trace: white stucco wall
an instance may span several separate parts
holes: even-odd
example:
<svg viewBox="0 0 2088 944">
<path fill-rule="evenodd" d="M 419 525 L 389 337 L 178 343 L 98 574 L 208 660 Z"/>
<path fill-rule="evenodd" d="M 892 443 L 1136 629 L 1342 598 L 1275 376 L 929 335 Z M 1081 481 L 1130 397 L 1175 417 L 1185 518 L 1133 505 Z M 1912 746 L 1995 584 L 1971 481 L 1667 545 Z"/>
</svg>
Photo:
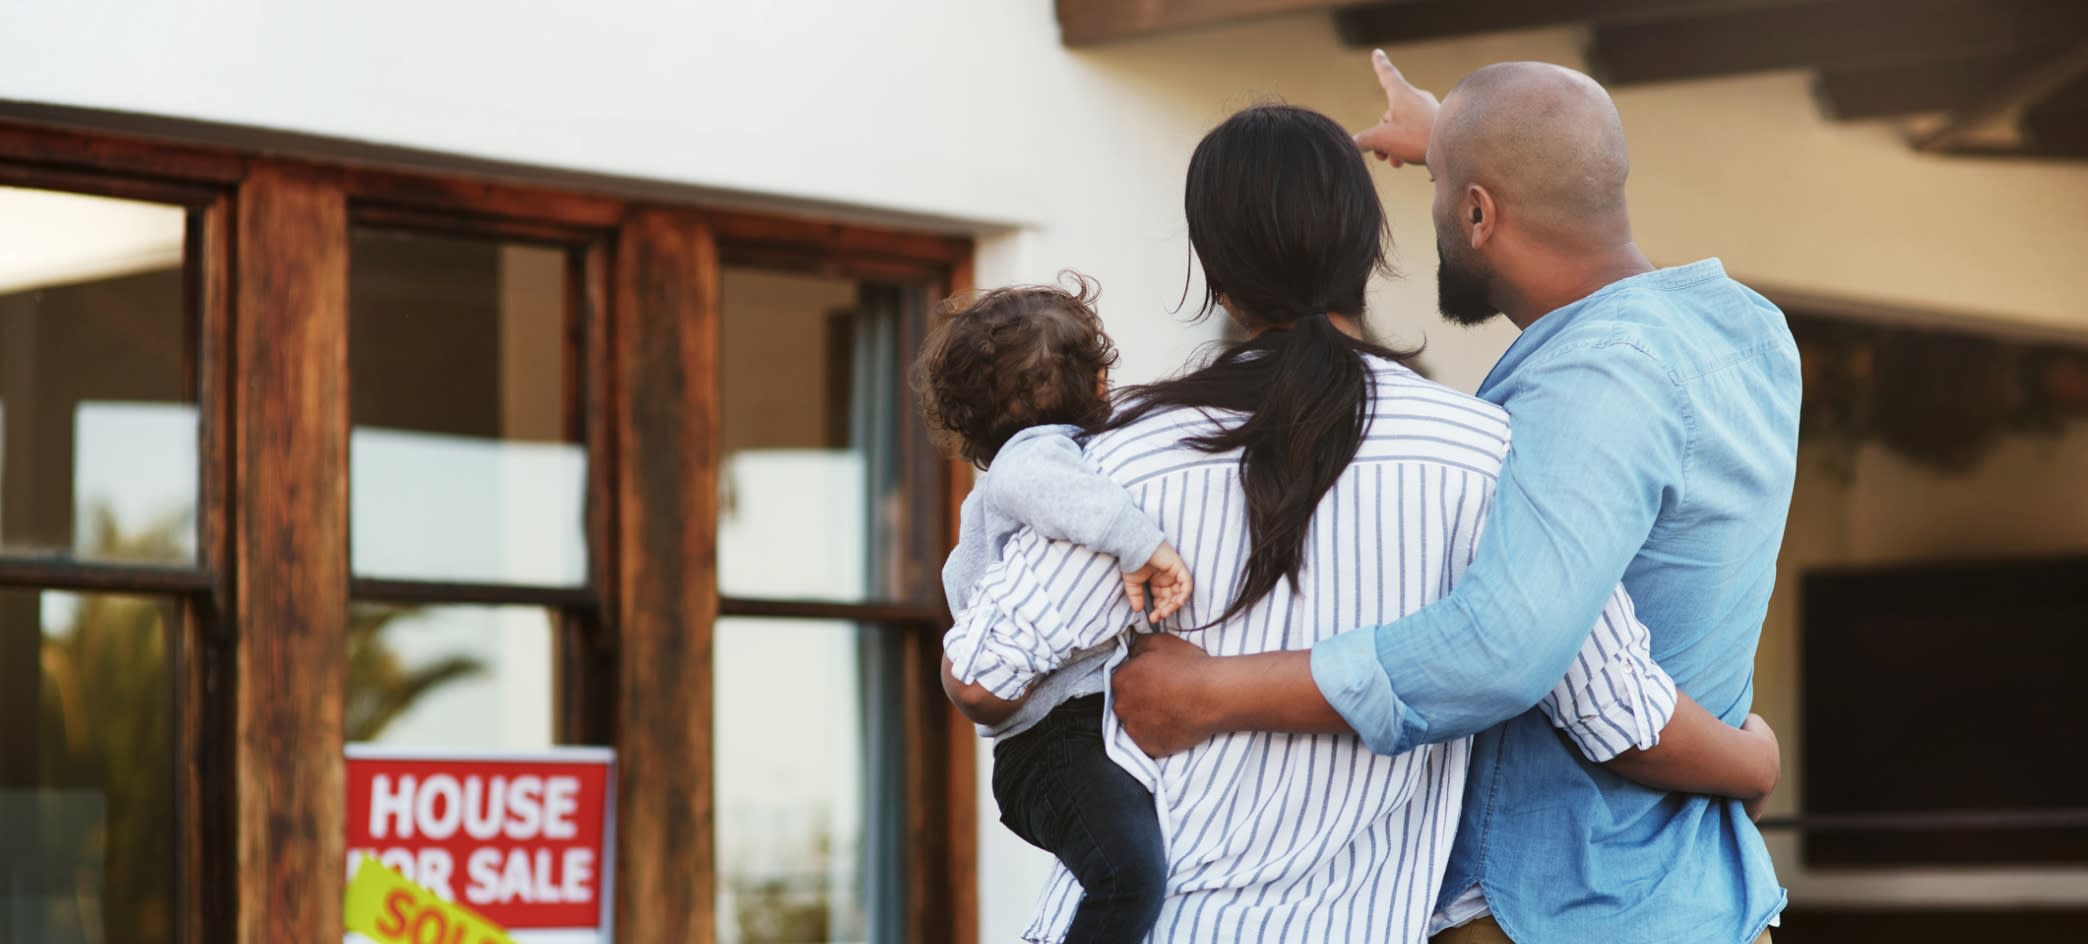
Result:
<svg viewBox="0 0 2088 944">
<path fill-rule="evenodd" d="M 349 4 L 258 4 L 227 0 L 133 0 L 119 16 L 66 0 L 16 0 L 0 6 L 0 100 L 79 106 L 274 128 L 772 197 L 840 203 L 870 214 L 931 215 L 981 235 L 980 282 L 1045 279 L 1071 265 L 1102 280 L 1104 313 L 1125 354 L 1120 380 L 1145 380 L 1175 368 L 1216 326 L 1183 328 L 1172 314 L 1189 270 L 1179 209 L 1181 173 L 1197 135 L 1233 107 L 1272 94 L 1360 123 L 1379 108 L 1362 55 L 1339 45 L 1323 16 L 1300 15 L 1073 53 L 1059 46 L 1050 0 L 784 0 L 666 4 L 621 0 L 583 4 L 370 0 Z M 1720 255 L 1741 278 L 1817 292 L 1961 311 L 1968 317 L 2087 332 L 2088 166 L 1917 157 L 1884 126 L 1837 127 L 1820 120 L 1800 74 L 1772 74 L 1625 91 L 1618 95 L 1634 152 L 1633 203 L 1642 245 L 1659 261 Z M 1381 175 L 1405 280 L 1382 284 L 1372 296 L 1377 323 L 1404 341 L 1428 340 L 1428 364 L 1451 385 L 1473 388 L 1513 330 L 1443 328 L 1434 319 L 1427 178 L 1413 171 Z M 1393 50 L 1415 81 L 1443 91 L 1469 68 L 1506 57 L 1578 62 L 1578 33 L 1553 29 Z M 981 812 L 983 941 L 1011 940 L 1041 879 L 1042 859 L 999 829 L 989 806 Z"/>
</svg>

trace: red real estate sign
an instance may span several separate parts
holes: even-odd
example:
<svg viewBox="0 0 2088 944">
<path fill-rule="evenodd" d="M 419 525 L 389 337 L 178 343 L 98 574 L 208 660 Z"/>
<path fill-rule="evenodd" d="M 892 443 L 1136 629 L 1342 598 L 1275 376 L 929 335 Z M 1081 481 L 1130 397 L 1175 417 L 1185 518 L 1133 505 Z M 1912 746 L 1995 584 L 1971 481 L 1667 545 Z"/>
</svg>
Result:
<svg viewBox="0 0 2088 944">
<path fill-rule="evenodd" d="M 562 748 L 536 752 L 496 753 L 407 751 L 352 744 L 347 748 L 347 867 L 352 877 L 360 857 L 372 857 L 441 897 L 464 905 L 524 940 L 529 930 L 595 931 L 594 941 L 609 942 L 610 863 L 613 846 L 613 751 L 597 748 Z"/>
</svg>

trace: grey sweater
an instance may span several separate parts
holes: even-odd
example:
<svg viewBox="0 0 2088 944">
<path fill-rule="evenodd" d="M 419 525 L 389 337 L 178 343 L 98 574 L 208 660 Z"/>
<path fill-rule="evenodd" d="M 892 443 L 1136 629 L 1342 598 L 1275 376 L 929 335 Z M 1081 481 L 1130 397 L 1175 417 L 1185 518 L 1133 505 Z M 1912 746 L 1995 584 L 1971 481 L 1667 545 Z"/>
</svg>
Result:
<svg viewBox="0 0 2088 944">
<path fill-rule="evenodd" d="M 1165 537 L 1125 489 L 1092 467 L 1081 450 L 1081 429 L 1071 426 L 1039 426 L 1018 433 L 1001 448 L 988 471 L 981 473 L 961 509 L 959 541 L 942 570 L 946 595 L 953 615 L 967 606 L 979 580 L 993 563 L 999 561 L 1010 538 L 1025 526 L 1050 539 L 1068 541 L 1117 558 L 1124 572 L 1144 567 Z M 1031 686 L 1020 710 L 997 726 L 978 725 L 980 735 L 1006 739 L 1027 730 L 1052 709 L 1069 699 L 1104 691 L 1104 667 L 1115 646 L 1107 645 L 1081 653 Z"/>
</svg>

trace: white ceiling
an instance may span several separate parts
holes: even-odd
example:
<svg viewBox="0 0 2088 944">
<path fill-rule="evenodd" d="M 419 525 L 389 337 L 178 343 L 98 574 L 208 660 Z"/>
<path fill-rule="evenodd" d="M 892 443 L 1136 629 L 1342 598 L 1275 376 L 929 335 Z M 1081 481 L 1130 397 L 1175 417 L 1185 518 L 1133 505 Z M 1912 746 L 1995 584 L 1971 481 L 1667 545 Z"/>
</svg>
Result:
<svg viewBox="0 0 2088 944">
<path fill-rule="evenodd" d="M 180 265 L 185 231 L 185 211 L 180 207 L 49 191 L 0 187 L 0 294 L 111 277 Z"/>
</svg>

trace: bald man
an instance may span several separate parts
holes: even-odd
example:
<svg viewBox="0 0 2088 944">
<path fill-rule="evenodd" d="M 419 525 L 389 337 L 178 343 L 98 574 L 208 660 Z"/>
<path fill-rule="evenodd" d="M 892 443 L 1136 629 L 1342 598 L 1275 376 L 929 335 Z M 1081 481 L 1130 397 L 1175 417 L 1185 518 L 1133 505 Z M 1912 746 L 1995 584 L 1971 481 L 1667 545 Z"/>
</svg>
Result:
<svg viewBox="0 0 2088 944">
<path fill-rule="evenodd" d="M 1701 789 L 1730 727 L 1749 719 L 1753 661 L 1793 485 L 1800 391 L 1798 354 L 1782 313 L 1710 260 L 1658 270 L 1634 243 L 1624 195 L 1629 158 L 1619 114 L 1599 84 L 1572 70 L 1533 62 L 1493 65 L 1469 75 L 1441 102 L 1408 84 L 1381 52 L 1373 57 L 1390 106 L 1380 124 L 1357 135 L 1359 146 L 1394 164 L 1425 164 L 1433 178 L 1440 309 L 1449 321 L 1473 325 L 1503 314 L 1523 330 L 1478 391 L 1512 415 L 1513 439 L 1476 556 L 1450 594 L 1394 623 L 1344 633 L 1307 651 L 1213 658 L 1175 636 L 1144 637 L 1111 685 L 1124 728 L 1151 753 L 1171 753 L 1222 731 L 1353 731 L 1386 754 L 1476 734 L 1463 814 L 1435 919 L 1439 941 L 1741 944 L 1766 939 L 1785 897 L 1743 802 L 1661 789 Z M 1711 735 L 1682 708 L 1654 742 L 1602 763 L 1576 752 L 1534 705 L 1560 680 L 1620 578 L 1651 634 L 1652 655 L 1677 686 L 1711 711 Z"/>
</svg>

